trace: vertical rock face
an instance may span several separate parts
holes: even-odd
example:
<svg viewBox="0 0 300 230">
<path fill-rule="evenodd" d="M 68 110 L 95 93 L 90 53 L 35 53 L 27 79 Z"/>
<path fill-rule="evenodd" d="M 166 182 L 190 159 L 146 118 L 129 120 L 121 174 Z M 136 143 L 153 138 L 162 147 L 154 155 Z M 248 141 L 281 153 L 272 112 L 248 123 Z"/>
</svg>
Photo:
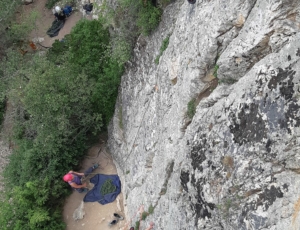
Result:
<svg viewBox="0 0 300 230">
<path fill-rule="evenodd" d="M 185 1 L 176 1 L 165 8 L 162 20 L 158 28 L 151 36 L 139 38 L 134 51 L 134 57 L 123 76 L 115 115 L 110 126 L 109 146 L 118 166 L 118 171 L 121 176 L 127 204 L 127 215 L 134 222 L 140 219 L 135 215 L 141 206 L 154 209 L 141 224 L 142 228 L 150 221 L 154 221 L 157 229 L 173 230 L 196 229 L 299 229 L 300 223 L 300 72 L 300 2 L 296 0 L 198 0 L 193 5 Z M 163 40 L 169 36 L 169 45 L 159 59 L 159 64 L 155 64 Z M 197 107 L 194 116 L 187 117 L 193 103 Z"/>
</svg>

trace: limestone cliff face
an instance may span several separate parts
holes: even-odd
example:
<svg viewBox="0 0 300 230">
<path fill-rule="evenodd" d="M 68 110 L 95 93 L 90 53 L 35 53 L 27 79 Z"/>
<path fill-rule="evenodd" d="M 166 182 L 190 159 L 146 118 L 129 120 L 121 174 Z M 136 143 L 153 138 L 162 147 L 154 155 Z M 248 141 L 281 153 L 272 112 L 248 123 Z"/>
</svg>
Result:
<svg viewBox="0 0 300 230">
<path fill-rule="evenodd" d="M 151 36 L 139 38 L 134 51 L 134 57 L 123 76 L 116 111 L 110 127 L 109 147 L 118 166 L 118 172 L 122 178 L 123 192 L 126 198 L 128 218 L 132 218 L 133 225 L 139 219 L 135 213 L 143 204 L 146 212 L 151 205 L 155 210 L 141 223 L 142 229 L 150 221 L 154 221 L 157 229 L 171 230 L 216 229 L 281 229 L 300 229 L 300 223 L 300 76 L 300 0 L 197 0 L 193 6 L 186 1 L 180 0 L 172 3 L 165 9 L 162 20 L 158 28 Z M 168 47 L 159 59 L 159 65 L 155 64 L 163 40 L 170 35 Z M 195 115 L 191 118 L 187 117 L 188 103 L 193 99 L 197 106 Z"/>
</svg>

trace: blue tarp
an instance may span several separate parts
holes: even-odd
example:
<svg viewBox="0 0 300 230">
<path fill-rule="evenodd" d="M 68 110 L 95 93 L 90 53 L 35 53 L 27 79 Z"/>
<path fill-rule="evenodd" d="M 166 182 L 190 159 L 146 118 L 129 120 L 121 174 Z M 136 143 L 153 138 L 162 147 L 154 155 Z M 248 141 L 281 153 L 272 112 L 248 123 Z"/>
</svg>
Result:
<svg viewBox="0 0 300 230">
<path fill-rule="evenodd" d="M 85 202 L 94 202 L 96 201 L 103 205 L 114 201 L 121 191 L 121 183 L 118 175 L 110 175 L 98 174 L 96 175 L 90 179 L 90 182 L 94 184 L 95 185 L 92 190 L 89 191 L 86 195 L 83 200 Z M 102 186 L 105 182 L 107 180 L 111 180 L 113 184 L 116 188 L 114 192 L 107 194 L 103 196 L 100 191 Z"/>
</svg>

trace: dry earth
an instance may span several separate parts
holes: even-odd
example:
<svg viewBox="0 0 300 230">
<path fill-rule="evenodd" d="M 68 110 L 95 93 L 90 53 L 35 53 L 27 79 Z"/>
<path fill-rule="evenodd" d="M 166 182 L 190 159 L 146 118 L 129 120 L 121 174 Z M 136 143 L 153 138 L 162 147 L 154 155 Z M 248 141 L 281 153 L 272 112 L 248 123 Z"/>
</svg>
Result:
<svg viewBox="0 0 300 230">
<path fill-rule="evenodd" d="M 73 214 L 77 208 L 79 208 L 86 193 L 79 193 L 74 191 L 66 201 L 63 214 L 65 222 L 67 223 L 67 230 L 81 230 L 85 229 L 89 230 L 104 229 L 102 230 L 111 229 L 120 229 L 126 225 L 126 220 L 119 221 L 116 225 L 110 227 L 108 226 L 109 222 L 113 220 L 113 213 L 117 213 L 124 217 L 123 208 L 123 194 L 121 193 L 114 202 L 104 205 L 97 202 L 88 202 L 83 204 L 83 211 L 85 214 L 83 219 L 77 220 L 73 220 Z M 82 172 L 97 163 L 100 165 L 92 174 L 105 174 L 112 175 L 117 174 L 116 168 L 110 155 L 105 148 L 105 143 L 101 144 L 97 144 L 90 148 L 87 154 L 87 158 L 82 162 Z M 89 184 L 87 187 L 92 188 L 94 184 Z"/>
</svg>

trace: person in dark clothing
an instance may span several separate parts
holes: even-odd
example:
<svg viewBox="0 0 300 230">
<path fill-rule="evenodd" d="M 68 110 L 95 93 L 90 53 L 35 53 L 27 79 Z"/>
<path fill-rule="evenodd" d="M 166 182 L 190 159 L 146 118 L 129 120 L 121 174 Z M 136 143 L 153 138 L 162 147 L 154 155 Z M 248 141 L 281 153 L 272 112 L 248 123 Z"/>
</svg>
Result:
<svg viewBox="0 0 300 230">
<path fill-rule="evenodd" d="M 89 3 L 84 5 L 83 6 L 84 11 L 85 10 L 87 14 L 91 12 L 93 9 L 93 3 Z"/>
<path fill-rule="evenodd" d="M 196 0 L 189 0 L 187 1 L 191 4 L 195 4 L 196 2 Z"/>
</svg>

